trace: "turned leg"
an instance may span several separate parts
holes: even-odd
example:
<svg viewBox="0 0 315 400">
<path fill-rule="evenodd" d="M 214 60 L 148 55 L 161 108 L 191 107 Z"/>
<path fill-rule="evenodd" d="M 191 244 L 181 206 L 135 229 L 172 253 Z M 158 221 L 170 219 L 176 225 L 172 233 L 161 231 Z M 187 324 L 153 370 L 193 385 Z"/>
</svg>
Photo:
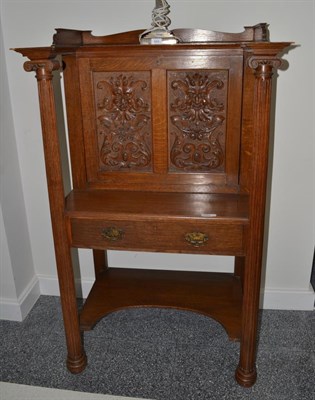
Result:
<svg viewBox="0 0 315 400">
<path fill-rule="evenodd" d="M 236 372 L 236 379 L 242 386 L 249 387 L 255 383 L 257 374 L 255 365 L 256 355 L 256 344 L 258 317 L 263 245 L 265 199 L 267 178 L 270 119 L 270 108 L 273 68 L 278 68 L 282 62 L 276 57 L 265 54 L 255 54 L 248 59 L 248 66 L 252 68 L 255 79 L 253 105 L 255 112 L 253 116 L 253 137 L 252 160 L 251 178 L 249 198 L 249 225 L 244 231 L 246 257 L 244 262 L 243 283 L 242 328 L 240 355 L 240 360 Z"/>
<path fill-rule="evenodd" d="M 245 229 L 244 236 L 247 241 L 249 251 L 245 257 L 236 257 L 235 264 L 236 274 L 241 275 L 243 290 L 242 315 L 242 325 L 240 345 L 240 354 L 239 363 L 235 375 L 236 381 L 242 386 L 247 387 L 251 387 L 256 381 L 257 376 L 256 365 L 257 335 L 258 316 L 259 308 L 260 282 L 261 264 L 262 263 L 261 250 L 262 245 L 256 245 L 261 242 L 255 235 L 255 230 Z"/>
<path fill-rule="evenodd" d="M 62 243 L 55 239 L 55 247 L 58 274 L 60 290 L 60 295 L 63 314 L 64 325 L 67 347 L 67 367 L 70 372 L 75 374 L 81 372 L 86 368 L 87 360 L 83 345 L 82 336 L 80 331 L 78 311 L 74 279 L 70 248 L 67 245 L 66 241 Z"/>
<path fill-rule="evenodd" d="M 60 292 L 68 354 L 67 357 L 67 367 L 73 373 L 80 373 L 85 367 L 87 362 L 84 350 L 80 331 L 73 268 L 69 241 L 67 231 L 66 220 L 64 216 L 65 198 L 62 175 L 60 151 L 55 104 L 54 93 L 52 83 L 53 71 L 59 69 L 60 65 L 57 60 L 47 59 L 27 61 L 24 65 L 25 71 L 35 71 L 38 84 L 38 89 L 40 104 L 42 130 L 48 190 L 56 260 Z"/>
<path fill-rule="evenodd" d="M 240 357 L 238 366 L 236 370 L 235 377 L 237 381 L 241 386 L 250 387 L 255 383 L 257 377 L 256 364 L 257 328 L 258 320 L 259 298 L 260 287 L 259 283 L 259 279 L 255 276 L 259 270 L 254 264 L 250 265 L 249 257 L 246 257 L 243 272 L 243 294 L 242 317 L 242 330 L 240 344 Z"/>
<path fill-rule="evenodd" d="M 240 357 L 238 366 L 235 373 L 235 378 L 239 384 L 245 387 L 251 387 L 256 381 L 257 376 L 256 365 L 257 329 L 258 317 L 259 285 L 258 288 L 254 280 L 248 279 L 251 274 L 247 272 L 245 266 L 245 271 L 243 293 L 242 324 L 242 331 L 240 347 Z"/>
</svg>

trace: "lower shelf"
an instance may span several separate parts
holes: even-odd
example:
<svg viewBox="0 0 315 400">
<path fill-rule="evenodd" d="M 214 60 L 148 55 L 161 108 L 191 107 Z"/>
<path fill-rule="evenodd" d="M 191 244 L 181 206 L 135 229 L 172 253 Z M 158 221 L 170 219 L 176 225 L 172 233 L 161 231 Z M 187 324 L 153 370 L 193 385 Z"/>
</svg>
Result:
<svg viewBox="0 0 315 400">
<path fill-rule="evenodd" d="M 82 330 L 91 330 L 100 319 L 111 312 L 130 307 L 142 307 L 173 308 L 194 311 L 212 317 L 222 324 L 231 340 L 240 340 L 241 330 L 242 294 L 240 280 L 232 274 L 222 273 L 191 272 L 109 268 L 97 278 L 85 303 L 80 315 L 80 325 Z"/>
</svg>

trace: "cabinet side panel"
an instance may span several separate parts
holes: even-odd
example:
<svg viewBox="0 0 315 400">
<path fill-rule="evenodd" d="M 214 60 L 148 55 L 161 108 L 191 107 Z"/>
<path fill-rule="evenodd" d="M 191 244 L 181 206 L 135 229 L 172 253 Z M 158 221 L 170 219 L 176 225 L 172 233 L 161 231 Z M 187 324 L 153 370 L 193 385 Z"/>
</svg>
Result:
<svg viewBox="0 0 315 400">
<path fill-rule="evenodd" d="M 81 101 L 79 81 L 79 77 L 76 60 L 75 56 L 63 56 L 64 66 L 63 75 L 64 77 L 65 97 L 67 112 L 67 120 L 70 152 L 73 184 L 74 188 L 85 188 L 87 180 L 85 160 L 85 154 L 83 132 L 83 127 L 81 107 Z"/>
</svg>

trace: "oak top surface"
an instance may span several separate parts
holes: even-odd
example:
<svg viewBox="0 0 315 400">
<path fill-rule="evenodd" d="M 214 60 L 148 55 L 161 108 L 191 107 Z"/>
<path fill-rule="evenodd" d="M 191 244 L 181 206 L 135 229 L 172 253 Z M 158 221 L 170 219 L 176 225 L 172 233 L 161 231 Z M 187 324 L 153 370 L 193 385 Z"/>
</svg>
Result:
<svg viewBox="0 0 315 400">
<path fill-rule="evenodd" d="M 117 191 L 105 190 L 74 190 L 68 196 L 66 200 L 66 214 L 73 217 L 94 217 L 105 218 L 109 216 L 125 217 L 130 216 L 136 216 L 146 218 L 194 218 L 219 220 L 226 219 L 238 220 L 244 223 L 248 218 L 248 196 L 244 195 L 226 194 L 173 193 L 159 192 Z"/>
</svg>

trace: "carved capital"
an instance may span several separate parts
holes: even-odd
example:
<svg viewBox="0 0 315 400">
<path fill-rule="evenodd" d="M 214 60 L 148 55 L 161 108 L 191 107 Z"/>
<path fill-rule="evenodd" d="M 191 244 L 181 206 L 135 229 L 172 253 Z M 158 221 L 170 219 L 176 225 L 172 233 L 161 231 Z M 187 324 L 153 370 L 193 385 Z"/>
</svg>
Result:
<svg viewBox="0 0 315 400">
<path fill-rule="evenodd" d="M 45 80 L 51 80 L 53 76 L 52 72 L 59 69 L 60 68 L 60 64 L 58 60 L 53 60 L 46 59 L 42 60 L 36 60 L 28 61 L 24 63 L 24 67 L 25 71 L 29 72 L 33 71 L 36 72 L 36 78 L 38 81 Z"/>
<path fill-rule="evenodd" d="M 253 56 L 248 59 L 248 64 L 250 68 L 254 69 L 255 76 L 258 78 L 265 79 L 271 78 L 273 74 L 273 69 L 275 68 L 276 69 L 280 67 L 282 63 L 282 60 L 276 57 L 272 56 Z"/>
</svg>

